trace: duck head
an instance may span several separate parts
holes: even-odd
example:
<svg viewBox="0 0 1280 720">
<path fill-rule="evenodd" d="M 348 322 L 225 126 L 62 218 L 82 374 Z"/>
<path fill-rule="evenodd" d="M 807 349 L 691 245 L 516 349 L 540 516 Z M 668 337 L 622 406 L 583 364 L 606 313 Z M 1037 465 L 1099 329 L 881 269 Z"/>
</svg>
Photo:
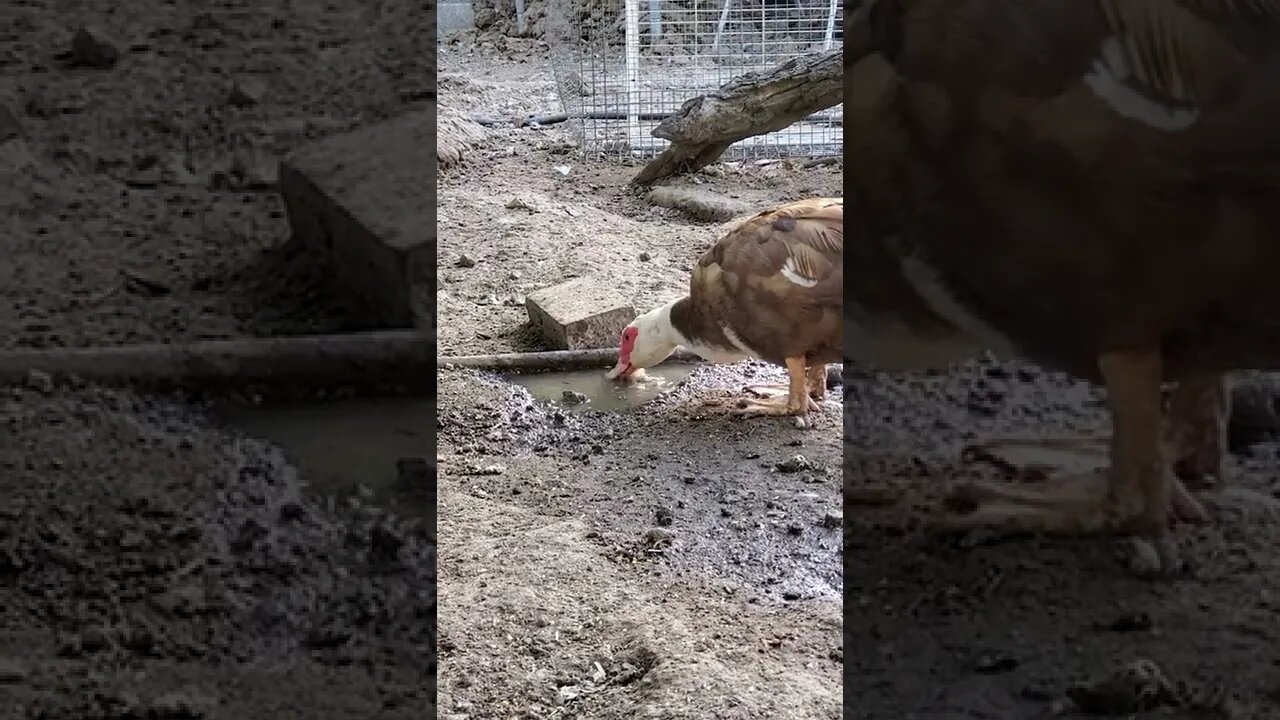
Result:
<svg viewBox="0 0 1280 720">
<path fill-rule="evenodd" d="M 617 364 L 608 373 L 607 378 L 629 381 L 638 378 L 637 371 L 659 364 L 673 353 L 685 340 L 673 324 L 671 318 L 671 308 L 675 305 L 674 301 L 639 316 L 622 331 Z"/>
</svg>

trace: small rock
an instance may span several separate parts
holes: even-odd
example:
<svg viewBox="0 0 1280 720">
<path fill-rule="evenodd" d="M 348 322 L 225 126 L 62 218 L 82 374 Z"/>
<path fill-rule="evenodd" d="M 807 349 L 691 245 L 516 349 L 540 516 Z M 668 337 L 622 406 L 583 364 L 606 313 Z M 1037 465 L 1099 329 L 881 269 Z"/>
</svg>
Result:
<svg viewBox="0 0 1280 720">
<path fill-rule="evenodd" d="M 1009 672 L 1013 670 L 1017 667 L 1017 660 L 1011 656 L 1001 653 L 994 653 L 985 655 L 979 658 L 974 667 L 975 671 L 981 674 L 1000 674 Z"/>
<path fill-rule="evenodd" d="M 1228 445 L 1231 452 L 1243 455 L 1252 445 L 1268 440 L 1280 437 L 1280 415 L 1277 411 L 1277 401 L 1280 397 L 1275 388 L 1263 383 L 1242 383 L 1231 390 L 1231 412 L 1228 427 Z"/>
<path fill-rule="evenodd" d="M 81 27 L 73 37 L 71 47 L 71 55 L 74 63 L 81 66 L 100 68 L 110 68 L 119 60 L 120 53 L 114 42 L 99 29 L 92 27 Z"/>
<path fill-rule="evenodd" d="M 81 633 L 79 639 L 80 648 L 87 653 L 95 653 L 103 650 L 109 647 L 111 643 L 109 633 L 104 629 L 100 627 L 90 627 Z"/>
<path fill-rule="evenodd" d="M 396 533 L 381 524 L 377 524 L 370 529 L 370 542 L 369 553 L 375 560 L 392 561 L 397 560 L 400 550 L 404 544 L 404 540 Z"/>
<path fill-rule="evenodd" d="M 566 177 L 570 174 L 571 170 L 570 166 L 561 165 L 552 167 L 554 171 L 561 176 Z"/>
<path fill-rule="evenodd" d="M 834 529 L 843 525 L 843 518 L 842 513 L 826 513 L 822 520 L 822 527 L 829 529 Z"/>
<path fill-rule="evenodd" d="M 120 690 L 99 695 L 99 701 L 106 713 L 105 717 L 116 718 L 136 718 L 145 716 L 141 702 L 137 695 L 127 690 Z"/>
<path fill-rule="evenodd" d="M 25 386 L 29 389 L 45 395 L 51 394 L 54 390 L 55 386 L 52 378 L 50 374 L 46 372 L 38 370 L 32 370 L 27 373 Z"/>
<path fill-rule="evenodd" d="M 565 404 L 574 405 L 585 403 L 589 401 L 589 399 L 585 394 L 566 389 L 562 394 L 562 399 Z"/>
<path fill-rule="evenodd" d="M 307 514 L 305 508 L 297 502 L 290 501 L 282 504 L 280 508 L 279 515 L 280 520 L 284 522 L 292 522 L 301 520 L 305 518 Z"/>
<path fill-rule="evenodd" d="M 27 678 L 28 674 L 26 669 L 17 659 L 8 657 L 0 657 L 0 685 L 7 685 L 21 683 Z"/>
<path fill-rule="evenodd" d="M 1115 668 L 1103 677 L 1068 689 L 1067 696 L 1078 709 L 1084 713 L 1108 715 L 1127 715 L 1149 712 L 1162 706 L 1177 704 L 1177 687 L 1166 675 L 1158 664 L 1148 659 L 1138 659 Z"/>
<path fill-rule="evenodd" d="M 258 79 L 250 77 L 237 80 L 234 84 L 229 95 L 228 101 L 234 106 L 242 108 L 250 107 L 259 103 L 266 94 L 267 90 L 265 83 Z"/>
<path fill-rule="evenodd" d="M 0 144 L 22 136 L 23 130 L 18 118 L 8 106 L 0 104 Z"/>
<path fill-rule="evenodd" d="M 192 171 L 184 157 L 175 154 L 167 157 L 161 165 L 161 178 L 164 183 L 181 186 L 190 186 L 199 184 L 199 180 Z"/>
<path fill-rule="evenodd" d="M 639 260 L 643 262 L 647 262 L 647 261 L 651 260 L 652 256 L 647 252 L 641 252 L 639 255 Z"/>
<path fill-rule="evenodd" d="M 508 209 L 524 209 L 536 213 L 541 211 L 535 202 L 528 198 L 517 196 L 508 201 L 504 206 Z"/>
<path fill-rule="evenodd" d="M 479 475 L 492 476 L 501 475 L 506 472 L 506 467 L 500 464 L 493 464 L 478 468 L 475 474 Z"/>
<path fill-rule="evenodd" d="M 1137 612 L 1118 617 L 1110 623 L 1104 626 L 1104 629 L 1116 632 L 1138 632 L 1151 630 L 1154 626 L 1154 620 L 1148 613 L 1142 612 Z"/>
<path fill-rule="evenodd" d="M 668 508 L 662 507 L 657 509 L 655 516 L 655 520 L 658 525 L 662 527 L 670 527 L 673 523 L 674 517 L 672 511 Z"/>
<path fill-rule="evenodd" d="M 671 546 L 674 539 L 674 534 L 669 531 L 655 528 L 647 531 L 643 537 L 644 543 L 650 550 L 660 550 Z"/>
<path fill-rule="evenodd" d="M 475 259 L 466 254 L 461 254 L 455 264 L 457 267 L 464 268 L 470 268 L 475 267 L 477 263 Z"/>
<path fill-rule="evenodd" d="M 795 455 L 793 457 L 775 464 L 775 469 L 782 473 L 793 473 L 813 468 L 811 464 L 805 456 L 801 455 Z"/>
<path fill-rule="evenodd" d="M 269 535 L 269 530 L 254 519 L 247 519 L 241 526 L 236 536 L 229 544 L 229 548 L 233 554 L 243 554 L 249 551 L 260 541 Z"/>
<path fill-rule="evenodd" d="M 121 549 L 126 550 L 136 550 L 142 548 L 146 545 L 146 539 L 142 534 L 135 530 L 126 530 L 122 535 L 118 544 Z"/>
<path fill-rule="evenodd" d="M 229 189 L 239 191 L 243 190 L 260 192 L 273 191 L 279 186 L 278 161 L 266 154 L 257 151 L 237 154 L 232 160 L 227 172 L 230 180 Z"/>
</svg>

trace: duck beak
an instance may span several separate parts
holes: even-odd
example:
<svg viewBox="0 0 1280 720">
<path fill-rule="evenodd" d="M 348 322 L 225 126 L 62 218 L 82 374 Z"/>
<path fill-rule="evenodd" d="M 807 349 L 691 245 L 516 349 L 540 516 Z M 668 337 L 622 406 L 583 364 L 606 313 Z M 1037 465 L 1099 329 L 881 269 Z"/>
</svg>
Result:
<svg viewBox="0 0 1280 720">
<path fill-rule="evenodd" d="M 618 363 L 611 369 L 607 375 L 608 380 L 618 379 L 627 380 L 634 373 L 635 369 L 630 363 L 619 359 Z"/>
</svg>

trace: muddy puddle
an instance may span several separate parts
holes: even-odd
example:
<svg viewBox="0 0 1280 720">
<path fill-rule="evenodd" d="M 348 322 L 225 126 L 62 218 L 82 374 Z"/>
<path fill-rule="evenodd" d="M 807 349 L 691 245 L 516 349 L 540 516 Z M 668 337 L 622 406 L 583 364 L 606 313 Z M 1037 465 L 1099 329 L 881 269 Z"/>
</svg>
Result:
<svg viewBox="0 0 1280 720">
<path fill-rule="evenodd" d="M 635 409 L 686 379 L 694 371 L 695 365 L 674 364 L 645 369 L 646 378 L 632 383 L 617 382 L 606 377 L 607 370 L 603 369 L 558 372 L 511 374 L 504 376 L 507 381 L 523 386 L 537 399 L 555 403 L 568 409 L 619 412 Z"/>
<path fill-rule="evenodd" d="M 319 495 L 349 496 L 363 487 L 372 493 L 371 501 L 402 515 L 428 517 L 434 513 L 435 494 L 423 472 L 401 474 L 401 459 L 420 468 L 423 461 L 434 457 L 435 447 L 433 439 L 435 414 L 431 401 L 424 398 L 360 398 L 311 402 L 272 402 L 256 405 L 227 402 L 214 407 L 219 419 L 247 434 L 275 443 L 299 470 L 311 491 Z"/>
</svg>

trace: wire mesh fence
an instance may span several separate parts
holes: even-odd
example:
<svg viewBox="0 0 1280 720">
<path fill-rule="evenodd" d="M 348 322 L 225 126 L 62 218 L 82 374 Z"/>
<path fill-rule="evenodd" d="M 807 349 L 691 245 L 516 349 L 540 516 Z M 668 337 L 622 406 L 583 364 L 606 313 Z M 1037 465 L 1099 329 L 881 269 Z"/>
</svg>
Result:
<svg viewBox="0 0 1280 720">
<path fill-rule="evenodd" d="M 798 56 L 841 46 L 844 0 L 550 0 L 546 30 L 559 94 L 583 149 L 588 155 L 644 158 L 659 154 L 668 142 L 650 135 L 654 127 L 689 99 L 706 93 L 745 73 L 766 71 Z M 842 152 L 841 106 L 811 115 L 782 130 L 738 141 L 725 154 L 726 158 L 833 155 Z"/>
</svg>

